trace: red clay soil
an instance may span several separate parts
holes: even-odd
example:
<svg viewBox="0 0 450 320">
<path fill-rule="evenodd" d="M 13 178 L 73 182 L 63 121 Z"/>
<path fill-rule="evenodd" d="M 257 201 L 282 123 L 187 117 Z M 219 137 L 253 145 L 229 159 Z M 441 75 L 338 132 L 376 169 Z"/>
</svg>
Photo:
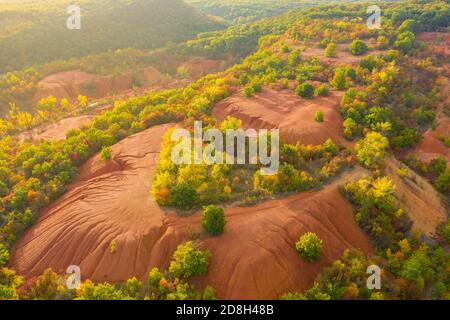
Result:
<svg viewBox="0 0 450 320">
<path fill-rule="evenodd" d="M 63 119 L 55 123 L 41 127 L 22 133 L 17 136 L 21 141 L 29 139 L 34 141 L 51 140 L 62 140 L 66 138 L 66 133 L 72 129 L 77 129 L 83 126 L 89 124 L 93 120 L 94 116 L 90 115 L 86 115 L 82 116 L 74 117 Z"/>
<path fill-rule="evenodd" d="M 196 57 L 191 59 L 187 62 L 182 65 L 182 66 L 187 68 L 191 79 L 196 79 L 201 77 L 207 74 L 217 72 L 225 69 L 225 61 L 221 60 L 214 60 L 201 57 Z"/>
<path fill-rule="evenodd" d="M 387 157 L 385 160 L 385 169 L 387 174 L 392 180 L 396 186 L 396 196 L 405 206 L 408 214 L 413 223 L 413 228 L 420 231 L 427 236 L 434 237 L 438 225 L 447 218 L 447 211 L 441 201 L 439 194 L 429 182 L 424 178 L 415 173 L 413 170 L 409 170 L 406 176 L 402 178 L 397 174 L 397 169 L 402 166 L 394 157 Z"/>
<path fill-rule="evenodd" d="M 82 166 L 79 179 L 69 187 L 64 196 L 42 211 L 37 221 L 18 242 L 13 253 L 12 263 L 17 270 L 28 277 L 40 274 L 45 269 L 50 267 L 62 273 L 72 263 L 81 267 L 83 277 L 99 281 L 120 281 L 135 275 L 144 276 L 148 270 L 153 257 L 164 260 L 169 258 L 172 252 L 157 251 L 153 248 L 167 230 L 165 214 L 150 197 L 150 188 L 151 180 L 156 168 L 162 135 L 171 125 L 162 125 L 147 130 L 123 140 L 112 147 L 112 159 L 107 162 L 101 161 L 98 155 L 90 159 Z M 109 251 L 112 240 L 117 242 L 118 251 L 114 254 Z"/>
<path fill-rule="evenodd" d="M 446 57 L 450 56 L 450 35 L 449 33 L 439 32 L 424 32 L 417 36 L 417 40 L 423 41 L 428 43 L 429 45 L 433 45 L 435 55 L 436 54 L 442 54 L 448 56 Z"/>
<path fill-rule="evenodd" d="M 189 228 L 200 230 L 201 212 L 183 218 L 173 213 L 165 213 L 150 196 L 151 180 L 156 168 L 162 134 L 172 125 L 162 125 L 147 130 L 123 140 L 112 147 L 112 159 L 105 163 L 95 156 L 82 166 L 78 181 L 70 185 L 65 195 L 42 212 L 37 221 L 18 242 L 14 249 L 11 261 L 14 268 L 29 279 L 50 267 L 62 273 L 71 264 L 80 265 L 83 279 L 90 278 L 96 281 L 121 282 L 135 275 L 144 280 L 152 267 L 168 268 L 171 257 L 177 245 L 189 240 Z M 193 280 L 201 286 L 210 284 L 215 287 L 220 297 L 228 299 L 237 298 L 277 298 L 285 292 L 302 290 L 310 286 L 318 272 L 340 256 L 346 248 L 358 248 L 367 253 L 371 252 L 369 241 L 354 221 L 351 205 L 337 192 L 337 182 L 320 191 L 294 195 L 284 199 L 269 201 L 252 207 L 232 208 L 226 209 L 227 224 L 225 232 L 216 238 L 202 234 L 198 244 L 212 252 L 208 275 Z M 305 263 L 294 250 L 294 244 L 300 235 L 308 231 L 316 232 L 324 241 L 323 257 L 316 263 Z M 112 253 L 110 249 L 113 239 L 117 244 L 117 251 Z"/>
<path fill-rule="evenodd" d="M 339 103 L 343 93 L 339 91 L 331 91 L 329 97 L 316 97 L 312 99 L 305 99 L 298 97 L 291 89 L 286 89 L 279 91 L 267 88 L 264 88 L 262 92 L 257 94 L 251 98 L 246 98 L 239 92 L 217 103 L 214 109 L 214 115 L 219 121 L 223 121 L 227 116 L 231 116 L 241 119 L 245 129 L 251 128 L 256 129 L 268 129 L 279 128 L 281 140 L 291 143 L 299 142 L 303 144 L 309 144 L 316 145 L 321 144 L 330 138 L 337 143 L 346 146 L 353 145 L 342 136 L 342 124 L 343 120 L 338 111 Z M 324 113 L 324 122 L 318 122 L 314 120 L 314 113 L 319 110 Z"/>
<path fill-rule="evenodd" d="M 439 139 L 442 137 L 450 137 L 450 118 L 444 112 L 444 108 L 450 108 L 450 97 L 448 94 L 450 91 L 450 80 L 445 77 L 441 77 L 440 79 L 443 83 L 441 91 L 444 95 L 445 100 L 438 106 L 436 121 L 438 125 L 434 130 L 430 129 L 424 133 L 422 138 L 413 150 L 413 154 L 419 159 L 425 162 L 428 162 L 437 157 L 443 157 L 450 161 L 450 148 L 446 147 L 444 143 Z"/>
<path fill-rule="evenodd" d="M 422 138 L 419 142 L 415 147 L 413 152 L 417 158 L 425 162 L 428 162 L 435 158 L 439 157 L 443 157 L 450 161 L 450 149 L 444 145 L 444 143 L 438 137 L 450 137 L 450 118 L 447 117 L 441 121 L 438 127 L 434 130 L 429 130 L 424 134 Z"/>
<path fill-rule="evenodd" d="M 384 55 L 387 51 L 379 50 L 371 50 L 366 53 L 367 54 L 356 56 L 352 54 L 348 50 L 350 43 L 346 44 L 346 43 L 337 44 L 337 52 L 336 57 L 330 58 L 325 56 L 325 50 L 319 47 L 317 43 L 311 43 L 306 46 L 302 45 L 297 44 L 292 47 L 304 48 L 305 50 L 301 52 L 301 56 L 310 58 L 317 57 L 322 63 L 330 65 L 346 65 L 344 64 L 357 65 L 365 57 L 369 55 Z"/>
<path fill-rule="evenodd" d="M 38 90 L 32 100 L 33 106 L 36 106 L 41 98 L 45 98 L 51 95 L 59 99 L 66 98 L 73 102 L 81 94 L 95 99 L 122 94 L 129 96 L 140 93 L 141 94 L 146 90 L 153 89 L 158 90 L 168 88 L 175 88 L 183 83 L 163 74 L 156 67 L 148 67 L 137 72 L 142 85 L 140 88 L 133 88 L 133 81 L 134 75 L 130 72 L 126 72 L 117 76 L 91 74 L 78 70 L 66 71 L 53 74 L 46 77 L 38 83 Z M 203 58 L 193 58 L 181 65 L 188 68 L 190 75 L 190 80 L 194 80 L 206 74 L 223 70 L 225 67 L 225 62 L 221 60 L 214 60 Z"/>
<path fill-rule="evenodd" d="M 109 76 L 105 76 L 93 74 L 90 74 L 77 70 L 61 72 L 46 77 L 38 83 L 38 90 L 33 99 L 33 105 L 37 105 L 37 104 L 41 98 L 45 98 L 51 95 L 59 99 L 66 98 L 71 101 L 75 101 L 78 95 L 82 94 L 94 98 L 101 98 L 113 93 L 126 90 L 131 88 L 132 76 L 131 74 L 125 74 L 117 77 Z"/>
<path fill-rule="evenodd" d="M 203 238 L 202 244 L 212 252 L 209 274 L 200 281 L 204 285 L 209 284 L 216 288 L 219 296 L 229 299 L 278 299 L 282 294 L 292 291 L 302 291 L 312 286 L 314 280 L 319 271 L 340 257 L 346 248 L 357 248 L 366 253 L 371 253 L 369 241 L 360 228 L 355 224 L 351 206 L 347 200 L 341 196 L 334 185 L 321 191 L 298 194 L 284 199 L 271 201 L 251 207 L 226 209 L 227 226 L 224 233 L 218 238 Z M 323 255 L 316 263 L 306 263 L 293 248 L 300 235 L 310 231 L 315 232 L 324 242 Z"/>
</svg>

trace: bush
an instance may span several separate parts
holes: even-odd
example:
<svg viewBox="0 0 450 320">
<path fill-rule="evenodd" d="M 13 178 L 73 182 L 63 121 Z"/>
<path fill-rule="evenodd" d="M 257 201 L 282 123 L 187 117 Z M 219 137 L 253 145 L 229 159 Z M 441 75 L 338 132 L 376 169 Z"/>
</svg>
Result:
<svg viewBox="0 0 450 320">
<path fill-rule="evenodd" d="M 440 175 L 439 176 L 436 180 L 434 186 L 435 184 L 436 189 L 443 193 L 444 194 L 448 194 L 450 191 L 450 169 L 447 169 L 445 172 Z"/>
<path fill-rule="evenodd" d="M 341 68 L 336 69 L 336 70 L 332 80 L 331 79 L 331 84 L 335 89 L 340 90 L 345 89 L 347 86 L 346 71 Z"/>
<path fill-rule="evenodd" d="M 103 161 L 107 161 L 111 159 L 112 153 L 111 147 L 103 147 L 100 154 L 100 159 Z"/>
<path fill-rule="evenodd" d="M 323 242 L 315 233 L 309 232 L 300 237 L 298 242 L 295 244 L 295 248 L 304 259 L 309 262 L 313 262 L 319 259 L 322 252 Z"/>
<path fill-rule="evenodd" d="M 4 266 L 9 260 L 9 253 L 7 248 L 4 244 L 0 243 L 0 267 Z"/>
<path fill-rule="evenodd" d="M 155 267 L 149 272 L 148 279 L 148 284 L 153 287 L 158 287 L 161 279 L 162 279 L 164 275 L 163 274 L 159 269 Z"/>
<path fill-rule="evenodd" d="M 314 119 L 315 121 L 319 122 L 323 122 L 324 120 L 324 115 L 322 111 L 318 110 L 315 112 Z"/>
<path fill-rule="evenodd" d="M 319 96 L 324 97 L 329 95 L 329 89 L 327 85 L 325 84 L 321 84 L 323 85 L 318 86 L 315 91 L 315 95 Z"/>
<path fill-rule="evenodd" d="M 205 207 L 204 206 L 204 210 L 202 220 L 202 226 L 206 232 L 212 235 L 218 235 L 222 233 L 226 224 L 225 217 L 223 209 L 214 205 L 210 205 Z"/>
<path fill-rule="evenodd" d="M 243 91 L 243 93 L 244 97 L 250 98 L 248 97 L 253 97 L 255 93 L 255 91 L 252 86 L 246 86 Z"/>
<path fill-rule="evenodd" d="M 330 42 L 325 49 L 325 56 L 331 58 L 332 58 L 336 57 L 337 53 L 337 46 L 334 42 Z"/>
<path fill-rule="evenodd" d="M 448 222 L 443 226 L 442 230 L 442 234 L 446 242 L 450 244 L 450 222 Z"/>
<path fill-rule="evenodd" d="M 429 110 L 426 110 L 422 108 L 419 108 L 414 111 L 414 113 L 418 124 L 422 126 L 424 125 L 431 124 L 434 120 L 436 116 L 436 115 L 433 111 Z"/>
<path fill-rule="evenodd" d="M 304 98 L 310 98 L 313 96 L 314 92 L 314 86 L 310 83 L 308 81 L 297 86 L 296 90 L 295 91 L 296 94 Z"/>
<path fill-rule="evenodd" d="M 208 259 L 211 254 L 207 251 L 203 251 L 195 248 L 192 242 L 190 241 L 183 244 L 179 245 L 173 255 L 172 260 L 169 267 L 169 272 L 175 277 L 186 279 L 192 276 L 197 276 L 202 275 L 207 273 L 208 267 Z"/>
<path fill-rule="evenodd" d="M 397 39 L 394 44 L 398 48 L 405 54 L 407 54 L 411 53 L 414 47 L 415 40 L 415 36 L 412 32 L 406 31 L 407 32 L 400 33 L 397 37 Z"/>
<path fill-rule="evenodd" d="M 365 167 L 370 169 L 374 169 L 378 168 L 382 165 L 385 153 L 385 149 L 387 148 L 389 144 L 387 139 L 378 132 L 369 132 L 364 138 L 357 143 L 355 149 L 357 158 L 360 164 Z"/>
<path fill-rule="evenodd" d="M 196 204 L 198 200 L 198 196 L 195 189 L 191 185 L 187 183 L 183 183 L 176 186 L 171 189 L 171 195 L 170 193 L 171 202 L 177 207 L 181 209 L 188 209 L 192 208 Z"/>
<path fill-rule="evenodd" d="M 365 54 L 368 50 L 368 48 L 366 44 L 362 41 L 358 39 L 356 39 L 350 44 L 349 51 L 354 55 L 361 55 Z"/>
</svg>

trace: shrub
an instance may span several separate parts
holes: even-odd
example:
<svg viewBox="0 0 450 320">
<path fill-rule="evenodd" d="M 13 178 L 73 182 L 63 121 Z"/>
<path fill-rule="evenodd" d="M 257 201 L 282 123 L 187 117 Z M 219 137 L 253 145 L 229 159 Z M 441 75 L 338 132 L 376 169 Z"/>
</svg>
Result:
<svg viewBox="0 0 450 320">
<path fill-rule="evenodd" d="M 406 31 L 407 32 L 400 33 L 397 37 L 397 39 L 394 44 L 398 48 L 405 54 L 411 53 L 414 47 L 415 37 L 415 36 L 412 32 Z"/>
<path fill-rule="evenodd" d="M 339 151 L 339 147 L 330 139 L 328 139 L 324 142 L 323 146 L 325 151 L 332 154 L 334 156 L 336 156 L 337 155 Z"/>
<path fill-rule="evenodd" d="M 255 91 L 252 86 L 246 86 L 243 91 L 243 93 L 244 97 L 250 98 L 248 97 L 253 97 L 255 93 Z"/>
<path fill-rule="evenodd" d="M 148 284 L 153 287 L 158 287 L 161 279 L 164 275 L 163 274 L 159 269 L 155 267 L 149 272 L 148 279 Z"/>
<path fill-rule="evenodd" d="M 448 194 L 450 191 L 450 169 L 447 169 L 445 172 L 440 175 L 439 176 L 436 180 L 434 186 L 435 184 L 436 189 L 445 194 Z"/>
<path fill-rule="evenodd" d="M 331 84 L 335 89 L 340 90 L 345 89 L 347 86 L 347 82 L 346 75 L 345 71 L 341 68 L 336 69 L 336 70 L 332 80 L 331 79 Z"/>
<path fill-rule="evenodd" d="M 324 120 L 324 115 L 322 111 L 318 110 L 315 112 L 314 119 L 315 121 L 319 122 L 323 122 Z"/>
<path fill-rule="evenodd" d="M 322 252 L 323 242 L 315 233 L 309 232 L 301 236 L 295 246 L 296 249 L 303 258 L 304 259 L 309 262 L 313 262 L 319 259 Z"/>
<path fill-rule="evenodd" d="M 172 260 L 169 267 L 169 272 L 174 276 L 179 278 L 186 279 L 192 276 L 197 276 L 202 275 L 207 273 L 208 267 L 208 259 L 211 254 L 207 251 L 203 251 L 195 248 L 193 243 L 190 241 L 183 244 L 179 245 L 173 255 Z"/>
<path fill-rule="evenodd" d="M 324 97 L 329 95 L 329 89 L 327 85 L 325 84 L 321 84 L 323 85 L 318 86 L 315 91 L 315 95 L 319 96 Z"/>
<path fill-rule="evenodd" d="M 314 87 L 310 82 L 306 82 L 299 85 L 298 85 L 295 91 L 296 94 L 304 98 L 310 98 L 313 96 L 314 92 Z"/>
<path fill-rule="evenodd" d="M 443 226 L 442 230 L 442 234 L 446 242 L 450 244 L 450 222 L 448 222 Z"/>
<path fill-rule="evenodd" d="M 337 53 L 337 46 L 334 42 L 330 42 L 325 49 L 325 56 L 331 58 L 336 57 Z"/>
<path fill-rule="evenodd" d="M 392 145 L 394 149 L 411 148 L 416 143 L 420 140 L 420 136 L 414 128 L 405 128 L 396 136 L 392 138 Z"/>
<path fill-rule="evenodd" d="M 222 233 L 226 224 L 225 217 L 223 209 L 217 206 L 213 205 L 205 206 L 202 219 L 202 226 L 206 232 L 212 235 L 218 235 Z"/>
<path fill-rule="evenodd" d="M 128 298 L 124 292 L 116 287 L 115 285 L 107 283 L 94 284 L 91 280 L 86 280 L 77 291 L 77 296 L 76 300 L 123 300 L 126 298 Z"/>
<path fill-rule="evenodd" d="M 100 154 L 100 159 L 103 161 L 107 161 L 111 159 L 112 153 L 111 147 L 103 147 Z"/>
<path fill-rule="evenodd" d="M 366 44 L 362 41 L 358 39 L 356 39 L 350 44 L 349 51 L 354 55 L 361 55 L 365 54 L 368 50 L 368 48 Z"/>
<path fill-rule="evenodd" d="M 439 157 L 431 160 L 428 168 L 428 172 L 435 174 L 437 176 L 438 176 L 444 173 L 447 167 L 447 161 L 446 159 L 442 157 Z"/>
<path fill-rule="evenodd" d="M 434 120 L 436 116 L 436 115 L 433 111 L 429 110 L 426 110 L 422 108 L 419 108 L 414 111 L 414 113 L 418 124 L 422 126 L 424 125 L 431 124 Z"/>
<path fill-rule="evenodd" d="M 111 253 L 115 253 L 117 250 L 117 244 L 116 240 L 112 240 L 110 244 L 110 251 Z"/>
<path fill-rule="evenodd" d="M 0 267 L 4 266 L 9 260 L 9 253 L 7 248 L 4 244 L 0 243 Z"/>
<path fill-rule="evenodd" d="M 182 183 L 176 186 L 171 189 L 171 195 L 170 193 L 171 202 L 177 207 L 181 209 L 188 209 L 192 208 L 196 204 L 198 200 L 198 196 L 196 191 L 190 184 L 186 183 Z"/>
<path fill-rule="evenodd" d="M 382 165 L 385 154 L 385 150 L 388 146 L 388 140 L 378 132 L 368 132 L 364 139 L 360 140 L 356 145 L 355 149 L 357 158 L 360 164 L 365 167 L 371 169 L 376 169 Z"/>
</svg>

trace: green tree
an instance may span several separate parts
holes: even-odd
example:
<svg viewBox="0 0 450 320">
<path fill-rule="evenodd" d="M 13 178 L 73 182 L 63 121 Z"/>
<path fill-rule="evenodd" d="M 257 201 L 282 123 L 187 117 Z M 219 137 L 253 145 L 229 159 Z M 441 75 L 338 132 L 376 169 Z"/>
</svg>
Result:
<svg viewBox="0 0 450 320">
<path fill-rule="evenodd" d="M 15 271 L 11 269 L 5 268 L 0 268 L 0 300 L 6 300 L 19 299 L 19 295 L 17 289 L 20 288 L 24 281 L 23 277 L 17 275 Z"/>
<path fill-rule="evenodd" d="M 330 42 L 325 49 L 325 56 L 331 58 L 332 58 L 336 57 L 337 53 L 337 46 L 334 42 Z"/>
<path fill-rule="evenodd" d="M 36 280 L 35 284 L 31 287 L 30 292 L 32 299 L 53 300 L 59 297 L 60 298 L 67 294 L 68 290 L 65 285 L 61 277 L 51 269 L 46 269 Z"/>
<path fill-rule="evenodd" d="M 334 74 L 333 78 L 330 83 L 334 88 L 338 90 L 342 90 L 346 88 L 347 86 L 346 74 L 344 70 L 341 68 L 337 68 Z"/>
<path fill-rule="evenodd" d="M 415 281 L 419 280 L 420 278 L 425 279 L 429 277 L 432 272 L 431 266 L 431 262 L 429 258 L 422 250 L 418 250 L 407 259 L 403 265 L 402 271 L 400 273 L 402 277 L 408 280 Z"/>
<path fill-rule="evenodd" d="M 170 194 L 170 198 L 172 203 L 177 207 L 181 209 L 189 209 L 196 205 L 198 201 L 198 196 L 196 190 L 189 184 L 185 182 L 172 188 Z"/>
<path fill-rule="evenodd" d="M 318 86 L 315 91 L 315 95 L 319 96 L 324 97 L 329 95 L 329 89 L 327 85 L 326 84 L 322 84 Z"/>
<path fill-rule="evenodd" d="M 148 282 L 150 286 L 154 287 L 158 287 L 161 279 L 162 279 L 164 275 L 163 274 L 159 269 L 155 267 L 149 273 L 148 278 Z"/>
<path fill-rule="evenodd" d="M 204 251 L 196 248 L 191 240 L 183 244 L 179 245 L 173 255 L 172 260 L 169 267 L 169 272 L 174 276 L 182 279 L 186 279 L 192 276 L 197 276 L 202 275 L 207 273 L 208 267 L 208 261 L 210 254 L 208 251 Z"/>
<path fill-rule="evenodd" d="M 349 51 L 354 55 L 361 55 L 365 54 L 368 50 L 368 48 L 366 44 L 362 41 L 358 39 L 355 39 L 350 45 L 349 47 Z"/>
<path fill-rule="evenodd" d="M 205 207 L 204 206 L 204 210 L 201 223 L 205 231 L 212 235 L 218 235 L 222 233 L 224 229 L 226 222 L 224 213 L 223 209 L 214 205 L 210 205 Z"/>
<path fill-rule="evenodd" d="M 318 122 L 323 122 L 324 120 L 324 115 L 322 111 L 318 110 L 317 110 L 314 115 L 314 120 Z"/>
<path fill-rule="evenodd" d="M 368 133 L 367 133 L 365 137 L 357 143 L 355 149 L 357 158 L 360 164 L 370 169 L 376 169 L 382 165 L 385 154 L 385 150 L 389 144 L 387 139 L 379 133 L 373 131 Z"/>
<path fill-rule="evenodd" d="M 450 191 L 450 169 L 447 169 L 445 172 L 440 175 L 439 176 L 436 180 L 434 184 L 437 190 L 438 190 L 444 194 L 448 194 Z"/>
<path fill-rule="evenodd" d="M 103 147 L 100 154 L 100 159 L 103 161 L 107 161 L 111 159 L 112 151 L 111 147 Z"/>
<path fill-rule="evenodd" d="M 319 259 L 321 255 L 323 246 L 323 242 L 315 233 L 309 232 L 301 236 L 298 241 L 295 245 L 295 247 L 298 252 L 305 260 L 309 262 L 313 262 Z"/>
<path fill-rule="evenodd" d="M 244 97 L 245 97 L 249 98 L 254 96 L 255 92 L 255 91 L 252 86 L 246 86 L 245 88 L 244 86 L 243 93 Z"/>
<path fill-rule="evenodd" d="M 296 90 L 295 91 L 296 94 L 304 98 L 311 98 L 314 94 L 314 87 L 310 82 L 306 82 L 297 86 Z"/>
<path fill-rule="evenodd" d="M 0 267 L 4 266 L 8 262 L 10 257 L 9 252 L 7 248 L 4 244 L 0 243 Z"/>
<path fill-rule="evenodd" d="M 107 283 L 94 284 L 92 281 L 88 280 L 83 282 L 81 286 L 77 291 L 77 296 L 74 300 L 121 300 L 129 298 L 122 290 L 118 289 L 115 285 Z"/>
<path fill-rule="evenodd" d="M 415 36 L 412 32 L 406 31 L 407 32 L 400 33 L 397 37 L 397 39 L 394 44 L 399 49 L 405 54 L 407 54 L 411 53 L 414 47 L 415 40 Z"/>
</svg>

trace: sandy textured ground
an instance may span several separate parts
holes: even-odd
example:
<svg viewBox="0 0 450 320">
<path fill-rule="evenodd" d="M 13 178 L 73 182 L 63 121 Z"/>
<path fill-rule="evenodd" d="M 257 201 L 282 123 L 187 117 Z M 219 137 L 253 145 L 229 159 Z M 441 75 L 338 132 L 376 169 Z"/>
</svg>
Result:
<svg viewBox="0 0 450 320">
<path fill-rule="evenodd" d="M 286 89 L 279 91 L 267 88 L 264 88 L 262 92 L 257 94 L 251 98 L 245 98 L 240 91 L 215 105 L 214 112 L 214 116 L 220 121 L 224 120 L 227 116 L 232 116 L 242 120 L 244 128 L 263 129 L 280 128 L 280 138 L 284 141 L 291 143 L 299 142 L 303 144 L 311 144 L 316 145 L 324 142 L 329 138 L 338 143 L 347 146 L 352 145 L 342 135 L 342 124 L 343 120 L 338 111 L 339 103 L 343 93 L 339 91 L 332 91 L 329 97 L 316 97 L 312 99 L 305 99 L 298 97 L 291 89 Z M 314 120 L 315 111 L 321 110 L 324 115 L 324 121 L 320 123 Z"/>
</svg>

